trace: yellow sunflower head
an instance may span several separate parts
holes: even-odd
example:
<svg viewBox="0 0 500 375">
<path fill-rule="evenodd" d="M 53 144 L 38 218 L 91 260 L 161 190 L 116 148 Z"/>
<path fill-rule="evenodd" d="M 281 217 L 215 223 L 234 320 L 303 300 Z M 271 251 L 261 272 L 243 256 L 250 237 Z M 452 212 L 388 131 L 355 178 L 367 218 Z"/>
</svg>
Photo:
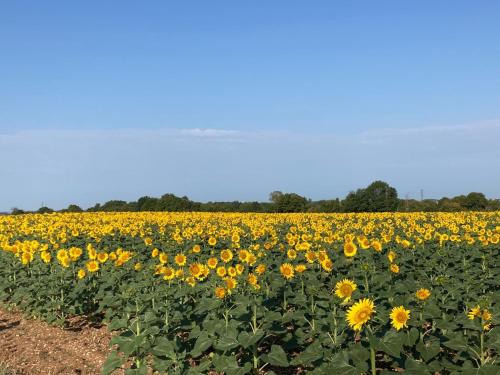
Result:
<svg viewBox="0 0 500 375">
<path fill-rule="evenodd" d="M 292 265 L 288 263 L 285 263 L 280 266 L 280 272 L 284 278 L 285 278 L 288 280 L 293 278 L 294 276 L 294 270 Z"/>
<path fill-rule="evenodd" d="M 410 310 L 405 309 L 403 305 L 398 307 L 394 307 L 391 311 L 390 315 L 391 321 L 391 325 L 398 331 L 404 327 L 407 327 L 407 321 L 409 320 L 410 316 Z"/>
<path fill-rule="evenodd" d="M 369 299 L 365 298 L 360 300 L 350 307 L 347 313 L 346 319 L 349 326 L 356 331 L 361 330 L 364 324 L 367 323 L 375 311 L 375 306 L 373 301 Z"/>
<path fill-rule="evenodd" d="M 353 257 L 356 255 L 357 251 L 357 246 L 352 241 L 348 241 L 344 243 L 344 255 L 347 257 Z"/>
<path fill-rule="evenodd" d="M 344 300 L 344 302 L 348 302 L 349 301 L 351 297 L 353 292 L 357 289 L 357 285 L 352 281 L 348 279 L 344 279 L 336 283 L 335 288 L 335 295 Z"/>
<path fill-rule="evenodd" d="M 422 288 L 418 290 L 417 291 L 415 295 L 416 295 L 417 299 L 422 300 L 426 300 L 431 294 L 431 293 L 428 289 L 424 288 Z"/>
</svg>

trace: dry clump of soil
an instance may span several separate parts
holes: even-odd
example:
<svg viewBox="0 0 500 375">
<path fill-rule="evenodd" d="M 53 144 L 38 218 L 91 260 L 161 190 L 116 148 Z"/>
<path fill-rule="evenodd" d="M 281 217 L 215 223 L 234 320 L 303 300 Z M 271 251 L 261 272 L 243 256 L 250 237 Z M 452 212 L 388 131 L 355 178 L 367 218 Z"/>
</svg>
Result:
<svg viewBox="0 0 500 375">
<path fill-rule="evenodd" d="M 68 328 L 63 328 L 51 326 L 44 322 L 38 320 L 28 319 L 18 312 L 14 311 L 9 311 L 4 308 L 0 307 L 0 365 L 8 374 L 23 375 L 89 375 L 100 374 L 100 370 L 110 350 L 109 343 L 111 335 L 104 326 L 100 327 L 93 327 L 80 320 L 70 321 Z"/>
</svg>

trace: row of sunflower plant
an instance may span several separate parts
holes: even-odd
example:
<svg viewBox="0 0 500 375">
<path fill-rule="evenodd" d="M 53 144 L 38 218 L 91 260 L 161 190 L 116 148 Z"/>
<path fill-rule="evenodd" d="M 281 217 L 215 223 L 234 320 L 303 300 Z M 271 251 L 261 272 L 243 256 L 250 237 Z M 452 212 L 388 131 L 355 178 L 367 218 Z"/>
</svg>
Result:
<svg viewBox="0 0 500 375">
<path fill-rule="evenodd" d="M 0 299 L 34 317 L 62 325 L 75 315 L 106 324 L 115 334 L 111 342 L 114 347 L 101 372 L 108 375 L 121 367 L 128 374 L 148 374 L 151 370 L 164 374 L 203 374 L 213 371 L 230 375 L 274 373 L 351 374 L 404 372 L 410 374 L 498 374 L 500 277 L 499 249 L 500 231 L 500 212 L 464 212 L 456 213 L 297 214 L 147 213 L 94 213 L 5 216 L 0 219 Z"/>
</svg>

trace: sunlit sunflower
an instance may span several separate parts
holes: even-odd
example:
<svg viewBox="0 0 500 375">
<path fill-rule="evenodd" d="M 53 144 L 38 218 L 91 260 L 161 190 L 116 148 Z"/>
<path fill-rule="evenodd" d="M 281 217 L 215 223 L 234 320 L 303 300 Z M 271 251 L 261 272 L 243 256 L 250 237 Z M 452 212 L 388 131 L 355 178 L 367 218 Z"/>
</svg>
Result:
<svg viewBox="0 0 500 375">
<path fill-rule="evenodd" d="M 216 272 L 219 277 L 222 277 L 226 276 L 227 272 L 225 267 L 224 266 L 221 266 L 217 267 L 217 268 Z"/>
<path fill-rule="evenodd" d="M 398 331 L 404 327 L 407 327 L 407 321 L 409 320 L 410 316 L 410 310 L 405 309 L 403 305 L 398 307 L 394 307 L 391 311 L 390 315 L 391 321 L 391 325 Z"/>
<path fill-rule="evenodd" d="M 215 290 L 215 296 L 220 299 L 224 299 L 226 295 L 226 289 L 221 287 L 217 287 Z"/>
<path fill-rule="evenodd" d="M 174 259 L 175 263 L 179 266 L 184 266 L 186 263 L 187 258 L 186 257 L 184 254 L 180 253 L 176 255 Z"/>
<path fill-rule="evenodd" d="M 352 281 L 348 279 L 344 279 L 336 283 L 335 288 L 335 295 L 344 300 L 344 303 L 349 301 L 353 292 L 357 289 L 357 285 Z"/>
<path fill-rule="evenodd" d="M 86 273 L 84 269 L 80 269 L 77 274 L 77 276 L 79 279 L 83 279 L 85 277 Z"/>
<path fill-rule="evenodd" d="M 295 272 L 299 273 L 303 273 L 307 268 L 305 264 L 299 264 L 295 266 Z"/>
<path fill-rule="evenodd" d="M 221 251 L 220 257 L 223 262 L 227 263 L 232 260 L 233 256 L 233 254 L 231 250 L 226 250 L 228 249 Z"/>
<path fill-rule="evenodd" d="M 163 253 L 160 253 L 158 258 L 161 264 L 166 264 L 168 261 L 168 255 L 162 252 Z"/>
<path fill-rule="evenodd" d="M 173 268 L 169 267 L 165 267 L 165 268 L 162 273 L 164 274 L 163 279 L 169 281 L 175 278 L 175 272 Z"/>
<path fill-rule="evenodd" d="M 481 310 L 479 305 L 477 305 L 470 310 L 467 315 L 470 320 L 474 320 L 475 317 L 479 317 L 481 314 Z"/>
<path fill-rule="evenodd" d="M 154 258 L 158 256 L 159 254 L 159 249 L 155 248 L 154 248 L 151 253 L 151 256 Z"/>
<path fill-rule="evenodd" d="M 99 263 L 97 261 L 93 260 L 86 263 L 86 267 L 89 272 L 95 272 L 99 270 Z"/>
<path fill-rule="evenodd" d="M 361 300 L 360 300 L 350 307 L 347 313 L 346 320 L 349 326 L 356 331 L 360 331 L 364 324 L 368 322 L 372 315 L 375 311 L 375 306 L 372 300 L 366 298 Z"/>
<path fill-rule="evenodd" d="M 97 260 L 101 263 L 105 263 L 108 259 L 109 255 L 106 253 L 98 253 L 97 256 Z"/>
<path fill-rule="evenodd" d="M 294 270 L 292 265 L 288 263 L 285 263 L 280 266 L 280 272 L 283 276 L 284 278 L 288 279 L 288 280 L 293 278 L 294 276 Z"/>
<path fill-rule="evenodd" d="M 390 271 L 394 273 L 399 273 L 399 266 L 397 264 L 393 263 L 390 266 Z"/>
<path fill-rule="evenodd" d="M 431 293 L 428 289 L 424 288 L 420 288 L 422 289 L 417 290 L 416 294 L 415 292 L 416 297 L 420 300 L 426 300 L 431 294 Z"/>
<path fill-rule="evenodd" d="M 216 268 L 218 262 L 217 258 L 213 257 L 212 257 L 208 259 L 207 264 L 209 268 L 214 269 Z"/>
<path fill-rule="evenodd" d="M 390 263 L 391 261 L 391 263 L 395 260 L 396 256 L 396 253 L 395 252 L 391 250 L 391 252 L 390 250 L 387 256 Z"/>
<path fill-rule="evenodd" d="M 357 251 L 357 246 L 351 241 L 349 241 L 344 243 L 344 255 L 347 257 L 353 257 L 356 255 Z"/>
<path fill-rule="evenodd" d="M 492 316 L 492 314 L 486 309 L 484 309 L 482 313 L 482 317 L 483 321 L 487 321 L 491 320 Z"/>
<path fill-rule="evenodd" d="M 217 244 L 217 240 L 216 238 L 212 236 L 212 237 L 209 238 L 208 243 L 211 246 L 215 246 Z"/>
</svg>

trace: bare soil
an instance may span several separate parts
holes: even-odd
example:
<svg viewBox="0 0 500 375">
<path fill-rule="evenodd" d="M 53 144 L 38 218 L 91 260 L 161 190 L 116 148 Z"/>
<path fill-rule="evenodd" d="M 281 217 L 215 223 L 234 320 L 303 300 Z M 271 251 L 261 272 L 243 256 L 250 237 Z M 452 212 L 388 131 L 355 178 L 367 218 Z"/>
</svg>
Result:
<svg viewBox="0 0 500 375">
<path fill-rule="evenodd" d="M 105 326 L 98 327 L 89 325 L 86 321 L 79 319 L 71 320 L 67 328 L 55 327 L 41 321 L 27 318 L 21 313 L 14 311 L 10 311 L 0 305 L 0 365 L 8 369 L 11 374 L 20 375 L 98 375 L 103 364 L 110 350 L 109 343 L 111 335 Z"/>
</svg>

